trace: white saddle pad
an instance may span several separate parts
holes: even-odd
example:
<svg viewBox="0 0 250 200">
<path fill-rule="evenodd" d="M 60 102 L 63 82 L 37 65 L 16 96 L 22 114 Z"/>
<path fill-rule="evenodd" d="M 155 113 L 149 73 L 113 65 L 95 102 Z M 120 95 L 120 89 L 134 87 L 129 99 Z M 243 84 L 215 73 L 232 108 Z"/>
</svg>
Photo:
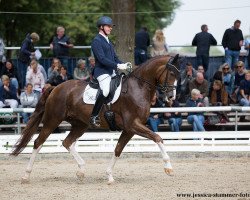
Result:
<svg viewBox="0 0 250 200">
<path fill-rule="evenodd" d="M 98 89 L 94 89 L 89 86 L 89 84 L 88 84 L 85 89 L 84 93 L 83 94 L 83 99 L 84 103 L 89 104 L 95 104 L 96 98 L 96 96 Z M 115 94 L 111 102 L 109 103 L 113 103 L 112 104 L 116 102 L 120 95 L 121 91 L 121 87 L 122 83 L 120 81 L 120 84 L 118 88 L 116 89 Z M 121 80 L 122 82 L 122 79 Z"/>
</svg>

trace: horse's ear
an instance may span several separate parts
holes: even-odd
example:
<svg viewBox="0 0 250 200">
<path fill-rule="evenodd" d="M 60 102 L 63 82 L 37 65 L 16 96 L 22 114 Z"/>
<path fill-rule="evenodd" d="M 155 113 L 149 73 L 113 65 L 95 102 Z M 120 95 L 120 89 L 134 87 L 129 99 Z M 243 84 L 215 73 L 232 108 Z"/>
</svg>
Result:
<svg viewBox="0 0 250 200">
<path fill-rule="evenodd" d="M 176 54 L 174 58 L 171 63 L 172 64 L 173 64 L 177 63 L 178 57 L 179 59 L 179 54 Z"/>
</svg>

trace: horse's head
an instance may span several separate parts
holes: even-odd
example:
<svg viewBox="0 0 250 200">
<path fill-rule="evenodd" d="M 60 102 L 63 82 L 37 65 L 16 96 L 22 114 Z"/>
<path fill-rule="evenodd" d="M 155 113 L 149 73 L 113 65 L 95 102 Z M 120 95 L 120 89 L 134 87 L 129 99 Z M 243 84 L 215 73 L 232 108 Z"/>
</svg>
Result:
<svg viewBox="0 0 250 200">
<path fill-rule="evenodd" d="M 173 57 L 170 58 L 167 63 L 158 80 L 157 79 L 159 89 L 164 93 L 166 94 L 166 99 L 167 101 L 174 96 L 174 91 L 176 88 L 177 82 L 180 76 L 179 56 L 179 54 L 178 54 Z"/>
</svg>

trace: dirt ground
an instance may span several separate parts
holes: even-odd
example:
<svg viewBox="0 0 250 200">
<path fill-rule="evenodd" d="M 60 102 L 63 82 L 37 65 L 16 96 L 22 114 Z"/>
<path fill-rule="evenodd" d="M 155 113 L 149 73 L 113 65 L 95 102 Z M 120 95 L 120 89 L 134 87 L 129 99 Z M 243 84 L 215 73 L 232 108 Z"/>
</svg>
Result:
<svg viewBox="0 0 250 200">
<path fill-rule="evenodd" d="M 27 200 L 31 199 L 40 200 L 62 200 L 66 199 L 73 200 L 77 199 L 96 200 L 104 200 L 108 199 L 121 200 L 144 200 L 193 199 L 239 199 L 241 200 L 250 199 L 250 196 L 245 198 L 244 194 L 248 193 L 250 195 L 250 156 L 192 156 L 172 157 L 172 164 L 174 168 L 174 176 L 167 176 L 163 170 L 163 163 L 159 155 L 151 156 L 123 156 L 117 163 L 114 169 L 115 184 L 111 185 L 107 185 L 107 179 L 105 172 L 110 156 L 89 156 L 85 154 L 81 154 L 86 162 L 86 175 L 83 182 L 77 181 L 76 176 L 77 165 L 69 155 L 64 154 L 47 155 L 39 155 L 35 163 L 29 184 L 21 184 L 20 177 L 21 179 L 28 161 L 29 155 L 20 155 L 16 158 L 10 158 L 5 155 L 0 155 L 0 200 Z M 242 194 L 241 197 L 194 197 L 178 197 L 177 194 L 192 194 L 200 194 Z"/>
</svg>

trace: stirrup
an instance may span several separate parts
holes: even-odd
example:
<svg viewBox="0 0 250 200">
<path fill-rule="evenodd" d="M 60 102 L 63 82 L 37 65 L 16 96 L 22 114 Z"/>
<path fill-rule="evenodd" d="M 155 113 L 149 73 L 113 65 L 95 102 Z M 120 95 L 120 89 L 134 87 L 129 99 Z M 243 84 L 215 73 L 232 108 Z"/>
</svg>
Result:
<svg viewBox="0 0 250 200">
<path fill-rule="evenodd" d="M 90 121 L 91 126 L 96 127 L 100 127 L 100 120 L 99 116 L 91 116 Z"/>
</svg>

